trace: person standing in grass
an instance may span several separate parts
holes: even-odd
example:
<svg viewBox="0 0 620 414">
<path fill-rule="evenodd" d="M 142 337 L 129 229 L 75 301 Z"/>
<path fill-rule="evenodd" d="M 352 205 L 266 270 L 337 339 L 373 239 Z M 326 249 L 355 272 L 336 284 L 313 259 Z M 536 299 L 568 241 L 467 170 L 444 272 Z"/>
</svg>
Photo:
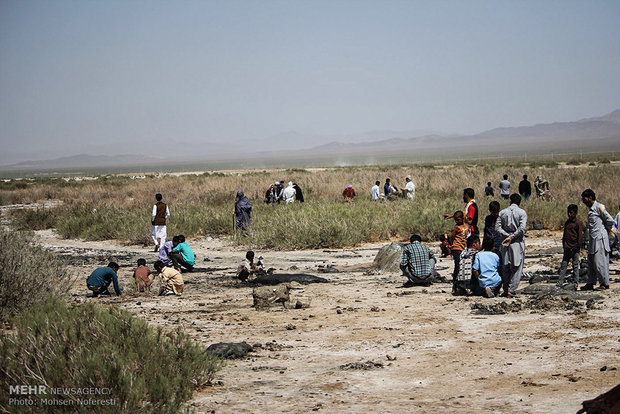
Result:
<svg viewBox="0 0 620 414">
<path fill-rule="evenodd" d="M 94 270 L 86 280 L 87 288 L 93 292 L 93 297 L 104 296 L 111 296 L 108 288 L 110 284 L 113 284 L 116 295 L 121 297 L 122 293 L 122 290 L 119 284 L 117 273 L 120 267 L 116 262 L 110 262 L 107 267 L 101 267 Z"/>
<path fill-rule="evenodd" d="M 573 278 L 576 284 L 579 284 L 580 261 L 579 256 L 580 250 L 583 243 L 583 236 L 584 228 L 582 223 L 577 217 L 578 209 L 578 205 L 572 204 L 567 207 L 567 214 L 568 218 L 564 225 L 562 241 L 563 249 L 563 256 L 557 286 L 562 287 L 564 283 L 568 265 L 568 262 L 572 260 L 573 274 Z"/>
<path fill-rule="evenodd" d="M 251 225 L 251 221 L 252 205 L 248 198 L 244 194 L 243 190 L 238 190 L 236 195 L 235 208 L 235 212 L 234 212 L 236 227 L 236 231 L 240 231 L 244 230 Z"/>
<path fill-rule="evenodd" d="M 501 198 L 507 200 L 509 199 L 510 193 L 510 187 L 511 185 L 507 174 L 504 174 L 503 179 L 499 184 L 500 194 Z"/>
<path fill-rule="evenodd" d="M 162 195 L 159 193 L 155 194 L 156 202 L 152 209 L 152 239 L 154 243 L 154 251 L 158 252 L 160 246 L 166 242 L 167 233 L 166 228 L 166 221 L 170 214 L 168 207 L 162 200 Z"/>
<path fill-rule="evenodd" d="M 185 238 L 183 235 L 173 236 L 173 249 L 170 255 L 175 267 L 179 272 L 181 270 L 181 266 L 185 268 L 190 272 L 193 271 L 194 266 L 195 262 L 195 256 L 193 251 L 189 245 L 185 242 Z"/>
<path fill-rule="evenodd" d="M 599 290 L 604 290 L 609 289 L 609 258 L 610 250 L 608 231 L 611 231 L 613 226 L 613 219 L 603 204 L 596 201 L 596 196 L 593 190 L 587 189 L 581 194 L 583 204 L 588 207 L 588 226 L 589 232 L 588 255 L 588 281 L 580 290 L 593 290 L 595 284 L 598 278 L 599 284 Z"/>
<path fill-rule="evenodd" d="M 468 238 L 470 231 L 470 226 L 464 223 L 464 215 L 462 211 L 456 211 L 452 216 L 455 222 L 455 224 L 449 236 L 449 238 L 452 256 L 454 263 L 454 268 L 452 278 L 453 285 L 452 290 L 452 295 L 458 295 L 462 293 L 457 287 L 457 277 L 459 273 L 461 254 L 466 247 Z"/>
<path fill-rule="evenodd" d="M 406 182 L 405 186 L 403 190 L 404 192 L 405 190 L 407 198 L 413 201 L 415 197 L 415 192 L 416 188 L 414 183 L 412 182 L 410 177 L 405 177 Z"/>
<path fill-rule="evenodd" d="M 160 296 L 179 295 L 183 292 L 184 284 L 183 278 L 180 272 L 174 268 L 165 266 L 161 261 L 156 261 L 154 266 L 160 277 L 161 284 L 159 294 Z"/>
<path fill-rule="evenodd" d="M 485 188 L 485 196 L 490 197 L 494 197 L 494 190 L 492 186 L 491 182 L 488 182 L 486 187 Z"/>
<path fill-rule="evenodd" d="M 295 191 L 295 200 L 301 203 L 305 202 L 304 201 L 304 198 L 302 190 L 295 181 L 294 183 L 293 181 L 293 187 Z"/>
<path fill-rule="evenodd" d="M 521 196 L 515 193 L 510 196 L 510 206 L 500 212 L 496 224 L 495 232 L 503 239 L 500 252 L 503 269 L 502 273 L 504 294 L 509 297 L 513 297 L 519 285 L 522 274 L 525 254 L 525 245 L 524 238 L 527 219 L 527 215 L 525 211 L 519 207 L 521 202 Z"/>
<path fill-rule="evenodd" d="M 373 201 L 377 201 L 379 199 L 380 195 L 380 181 L 376 180 L 375 184 L 371 189 L 371 198 Z"/>
<path fill-rule="evenodd" d="M 518 188 L 519 192 L 522 197 L 526 202 L 529 201 L 531 194 L 532 189 L 531 184 L 527 179 L 528 177 L 527 175 L 523 175 L 523 179 L 519 184 Z"/>
</svg>

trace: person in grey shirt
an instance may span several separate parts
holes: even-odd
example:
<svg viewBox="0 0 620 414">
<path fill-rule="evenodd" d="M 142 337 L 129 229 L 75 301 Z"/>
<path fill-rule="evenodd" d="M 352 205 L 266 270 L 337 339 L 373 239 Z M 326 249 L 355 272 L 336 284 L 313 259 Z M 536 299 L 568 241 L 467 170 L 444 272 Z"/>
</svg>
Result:
<svg viewBox="0 0 620 414">
<path fill-rule="evenodd" d="M 503 176 L 503 180 L 499 183 L 500 195 L 502 199 L 509 199 L 510 191 L 510 181 L 508 180 L 508 176 L 509 175 L 505 174 Z"/>
<path fill-rule="evenodd" d="M 525 249 L 524 236 L 527 220 L 527 215 L 525 211 L 519 207 L 521 200 L 521 196 L 515 193 L 510 196 L 510 206 L 500 212 L 496 224 L 495 230 L 497 235 L 503 239 L 500 251 L 500 256 L 502 261 L 503 269 L 502 275 L 504 295 L 510 297 L 514 296 L 519 285 L 522 273 L 525 254 Z"/>
<path fill-rule="evenodd" d="M 609 259 L 610 249 L 608 233 L 612 228 L 614 220 L 603 205 L 596 201 L 596 196 L 593 190 L 587 188 L 581 195 L 583 204 L 589 208 L 588 215 L 589 242 L 588 247 L 588 270 L 587 274 L 588 278 L 587 282 L 580 290 L 593 290 L 597 279 L 599 282 L 599 290 L 609 289 Z"/>
</svg>

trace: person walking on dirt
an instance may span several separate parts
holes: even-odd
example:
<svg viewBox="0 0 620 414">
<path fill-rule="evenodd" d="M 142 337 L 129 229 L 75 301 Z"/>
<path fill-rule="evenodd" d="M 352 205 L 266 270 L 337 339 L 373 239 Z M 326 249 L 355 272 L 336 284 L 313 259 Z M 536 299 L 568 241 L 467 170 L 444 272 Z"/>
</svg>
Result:
<svg viewBox="0 0 620 414">
<path fill-rule="evenodd" d="M 580 290 L 593 290 L 595 284 L 598 278 L 599 284 L 598 290 L 604 290 L 609 289 L 609 259 L 610 249 L 608 232 L 612 230 L 614 220 L 606 209 L 604 205 L 596 201 L 596 196 L 593 190 L 587 188 L 581 195 L 583 204 L 589 208 L 588 213 L 588 228 L 589 232 L 588 255 L 588 281 Z"/>
<path fill-rule="evenodd" d="M 166 221 L 170 214 L 168 207 L 162 200 L 162 195 L 159 193 L 155 194 L 156 203 L 153 207 L 152 212 L 152 239 L 154 243 L 154 251 L 158 252 L 160 247 L 166 242 Z"/>
<path fill-rule="evenodd" d="M 519 207 L 521 202 L 521 196 L 515 193 L 510 196 L 510 206 L 500 211 L 495 230 L 503 240 L 500 252 L 503 268 L 502 273 L 504 294 L 509 297 L 513 297 L 519 285 L 522 274 L 525 254 L 525 246 L 524 237 L 527 220 L 527 215 L 525 211 Z"/>
</svg>

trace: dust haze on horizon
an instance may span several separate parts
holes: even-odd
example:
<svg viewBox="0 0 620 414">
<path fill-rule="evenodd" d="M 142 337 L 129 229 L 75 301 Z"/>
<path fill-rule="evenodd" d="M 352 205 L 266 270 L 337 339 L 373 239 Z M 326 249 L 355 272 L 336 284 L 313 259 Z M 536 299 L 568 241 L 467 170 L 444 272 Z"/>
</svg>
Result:
<svg viewBox="0 0 620 414">
<path fill-rule="evenodd" d="M 540 124 L 601 116 L 620 108 L 620 2 L 616 1 L 285 1 L 86 1 L 1 0 L 0 9 L 0 165 L 29 160 L 48 159 L 85 153 L 94 155 L 141 154 L 146 156 L 191 155 L 197 146 L 213 153 L 238 151 L 241 158 L 259 151 L 306 148 L 334 142 L 364 142 L 435 134 L 450 135 L 475 134 L 492 128 Z"/>
</svg>

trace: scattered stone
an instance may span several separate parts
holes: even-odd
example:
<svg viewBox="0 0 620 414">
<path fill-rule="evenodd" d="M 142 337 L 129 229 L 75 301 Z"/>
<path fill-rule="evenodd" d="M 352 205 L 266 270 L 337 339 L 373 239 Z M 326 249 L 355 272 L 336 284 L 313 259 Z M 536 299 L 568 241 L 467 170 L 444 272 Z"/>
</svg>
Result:
<svg viewBox="0 0 620 414">
<path fill-rule="evenodd" d="M 210 345 L 205 352 L 213 354 L 221 358 L 226 359 L 244 358 L 246 355 L 253 350 L 252 346 L 251 346 L 245 342 L 239 343 L 218 343 Z"/>
<path fill-rule="evenodd" d="M 487 303 L 477 302 L 472 304 L 471 308 L 474 313 L 484 315 L 492 315 L 505 314 L 509 312 L 518 312 L 522 310 L 524 305 L 519 301 L 513 301 L 509 302 L 501 301 L 503 302 L 491 303 Z"/>
<path fill-rule="evenodd" d="M 370 311 L 373 312 L 379 312 L 380 310 L 379 308 L 375 306 L 376 307 L 371 307 Z"/>
<path fill-rule="evenodd" d="M 340 366 L 340 369 L 345 370 L 371 370 L 380 368 L 384 368 L 382 363 L 376 363 L 372 361 L 367 361 L 365 362 L 361 362 L 351 363 L 345 364 Z"/>
<path fill-rule="evenodd" d="M 583 304 L 576 300 L 569 297 L 563 296 L 546 295 L 542 295 L 534 298 L 527 302 L 526 307 L 531 309 L 547 311 L 558 310 L 563 310 L 582 309 Z"/>
<path fill-rule="evenodd" d="M 296 329 L 296 325 L 295 325 L 291 323 L 290 323 L 286 325 L 285 324 L 285 328 L 288 330 L 294 330 Z"/>
<path fill-rule="evenodd" d="M 288 285 L 275 286 L 277 287 L 265 286 L 255 287 L 253 290 L 253 307 L 258 310 L 270 307 L 279 304 L 284 307 L 286 302 L 289 302 L 290 298 L 289 291 L 290 289 Z"/>
<path fill-rule="evenodd" d="M 340 273 L 340 271 L 336 268 L 331 265 L 319 265 L 318 267 L 318 271 L 322 273 Z"/>
<path fill-rule="evenodd" d="M 607 371 L 607 367 L 606 365 L 602 367 L 600 369 L 601 372 Z"/>
<path fill-rule="evenodd" d="M 589 293 L 578 291 L 573 291 L 560 288 L 554 285 L 538 283 L 524 287 L 526 288 L 521 289 L 516 292 L 518 294 L 540 296 L 550 295 L 557 296 L 565 296 L 575 300 L 587 300 L 591 299 L 598 300 L 604 300 L 603 296 L 593 293 Z"/>
<path fill-rule="evenodd" d="M 387 360 L 390 361 L 394 361 L 398 358 L 394 356 L 395 357 L 388 355 L 386 355 Z"/>
</svg>

